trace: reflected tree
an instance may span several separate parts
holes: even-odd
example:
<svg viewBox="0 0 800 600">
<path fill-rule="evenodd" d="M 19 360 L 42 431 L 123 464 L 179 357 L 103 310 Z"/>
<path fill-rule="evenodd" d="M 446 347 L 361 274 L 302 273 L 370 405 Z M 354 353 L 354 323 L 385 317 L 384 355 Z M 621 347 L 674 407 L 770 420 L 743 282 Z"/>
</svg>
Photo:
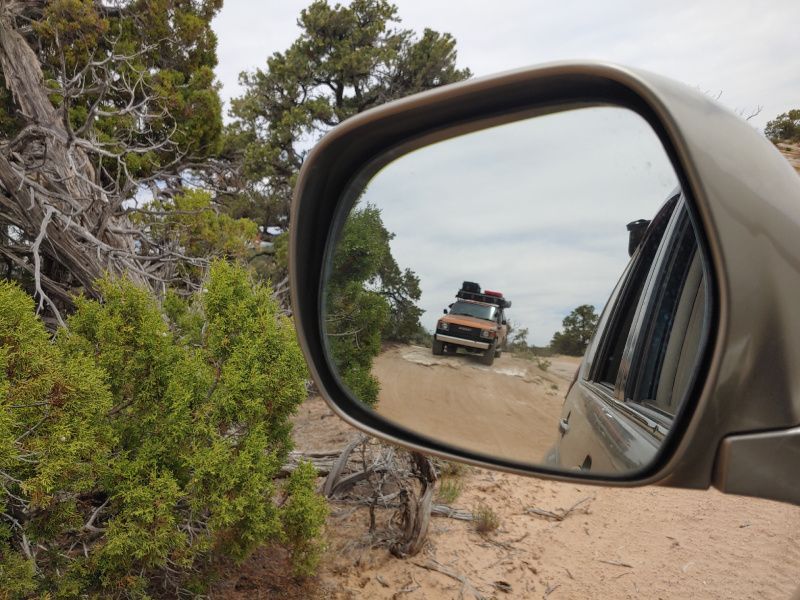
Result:
<svg viewBox="0 0 800 600">
<path fill-rule="evenodd" d="M 352 211 L 342 231 L 333 260 L 332 272 L 327 284 L 326 299 L 327 305 L 326 322 L 331 352 L 343 379 L 358 399 L 372 406 L 377 402 L 379 384 L 371 372 L 373 358 L 380 354 L 382 342 L 390 340 L 406 341 L 420 330 L 419 318 L 423 311 L 416 304 L 420 297 L 419 278 L 409 269 L 401 270 L 391 253 L 390 242 L 395 236 L 384 227 L 379 208 L 368 204 Z"/>
<path fill-rule="evenodd" d="M 553 352 L 576 356 L 582 356 L 597 326 L 598 318 L 594 306 L 585 304 L 574 309 L 562 322 L 563 330 L 555 333 L 550 344 Z"/>
</svg>

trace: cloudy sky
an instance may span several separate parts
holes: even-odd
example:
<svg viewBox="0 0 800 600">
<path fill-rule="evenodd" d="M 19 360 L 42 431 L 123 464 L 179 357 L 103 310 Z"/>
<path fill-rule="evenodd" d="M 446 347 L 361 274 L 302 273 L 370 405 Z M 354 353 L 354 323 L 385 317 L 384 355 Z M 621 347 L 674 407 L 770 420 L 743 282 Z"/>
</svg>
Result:
<svg viewBox="0 0 800 600">
<path fill-rule="evenodd" d="M 733 110 L 748 111 L 763 105 L 763 112 L 752 121 L 759 127 L 778 114 L 800 104 L 800 46 L 798 30 L 800 3 L 796 0 L 749 1 L 745 0 L 630 0 L 576 1 L 506 0 L 494 3 L 478 0 L 435 2 L 428 0 L 396 0 L 403 26 L 420 32 L 425 26 L 453 34 L 458 42 L 459 66 L 467 66 L 478 76 L 548 61 L 568 59 L 601 59 L 650 70 L 684 82 L 715 95 L 721 93 L 720 101 Z M 303 0 L 276 1 L 228 0 L 213 25 L 219 37 L 217 74 L 223 85 L 223 98 L 239 95 L 238 73 L 264 65 L 268 54 L 286 49 L 299 33 L 295 22 L 300 11 L 310 2 Z"/>
<path fill-rule="evenodd" d="M 423 324 L 431 330 L 444 307 L 451 303 L 462 281 L 469 280 L 502 292 L 513 303 L 507 314 L 518 326 L 530 328 L 530 341 L 545 346 L 570 310 L 583 303 L 602 307 L 628 259 L 626 222 L 653 216 L 678 181 L 657 137 L 642 118 L 628 110 L 610 107 L 596 107 L 541 116 L 447 140 L 412 152 L 385 166 L 370 182 L 358 205 L 371 204 L 380 208 L 385 226 L 396 235 L 391 248 L 398 263 L 415 271 L 421 280 Z"/>
<path fill-rule="evenodd" d="M 531 342 L 546 343 L 570 307 L 586 301 L 601 306 L 625 263 L 625 222 L 652 215 L 673 181 L 658 147 L 634 119 L 620 115 L 585 112 L 518 124 L 450 142 L 405 158 L 380 174 L 370 187 L 371 198 L 383 209 L 387 227 L 399 235 L 392 245 L 399 262 L 422 276 L 426 325 L 430 327 L 462 278 L 501 289 L 514 301 L 511 318 L 532 330 Z M 425 26 L 453 34 L 457 40 L 459 66 L 468 66 L 477 76 L 553 60 L 598 59 L 651 70 L 705 91 L 734 111 L 749 114 L 760 106 L 763 111 L 750 121 L 761 129 L 767 120 L 800 104 L 800 59 L 797 26 L 800 21 L 800 0 L 761 2 L 715 0 L 560 2 L 509 0 L 492 4 L 484 1 L 432 2 L 428 0 L 396 0 L 403 26 L 420 32 Z M 214 24 L 219 37 L 219 76 L 224 100 L 240 94 L 239 72 L 263 66 L 268 55 L 286 49 L 298 34 L 296 18 L 309 1 L 263 2 L 228 0 Z M 489 251 L 477 254 L 451 237 L 467 226 L 474 232 L 476 215 L 483 226 L 477 228 Z M 608 124 L 614 124 L 618 144 L 599 143 L 600 135 L 609 135 Z M 502 280 L 491 277 L 498 262 L 507 265 Z M 563 132 L 585 128 L 579 138 L 564 138 Z M 498 208 L 483 213 L 489 195 Z M 473 270 L 456 274 L 454 266 L 466 264 Z M 472 216 L 458 210 L 458 203 L 468 203 Z M 448 235 L 436 235 L 437 226 L 450 227 Z M 561 128 L 561 146 L 552 127 Z M 575 150 L 580 150 L 580 165 L 575 164 Z M 582 177 L 568 176 L 579 167 Z M 429 170 L 439 164 L 438 178 Z"/>
</svg>

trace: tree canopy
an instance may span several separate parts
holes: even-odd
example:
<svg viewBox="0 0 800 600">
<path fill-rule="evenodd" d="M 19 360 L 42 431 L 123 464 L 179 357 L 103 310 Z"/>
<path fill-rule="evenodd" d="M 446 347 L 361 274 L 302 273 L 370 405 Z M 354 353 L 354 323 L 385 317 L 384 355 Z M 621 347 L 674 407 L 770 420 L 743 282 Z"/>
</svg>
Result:
<svg viewBox="0 0 800 600">
<path fill-rule="evenodd" d="M 235 120 L 228 133 L 226 147 L 227 155 L 242 157 L 241 176 L 247 192 L 230 201 L 237 216 L 248 216 L 263 226 L 287 226 L 288 209 L 295 180 L 308 149 L 323 133 L 351 116 L 383 103 L 431 88 L 465 79 L 470 76 L 469 70 L 456 68 L 456 41 L 451 35 L 427 29 L 419 37 L 411 30 L 395 27 L 400 21 L 396 7 L 385 0 L 354 0 L 348 5 L 330 5 L 324 0 L 317 0 L 301 12 L 298 22 L 301 34 L 285 52 L 278 52 L 268 58 L 266 68 L 242 74 L 241 81 L 245 88 L 245 94 L 232 102 L 232 115 Z"/>
<path fill-rule="evenodd" d="M 407 340 L 418 333 L 420 326 L 419 318 L 423 311 L 415 305 L 421 294 L 418 277 L 410 270 L 401 271 L 391 253 L 389 242 L 395 236 L 384 227 L 379 209 L 369 204 L 351 210 L 335 250 L 332 269 L 326 291 L 327 305 L 326 322 L 332 355 L 345 382 L 360 400 L 371 405 L 376 402 L 379 390 L 378 382 L 370 372 L 373 358 L 380 353 L 382 342 L 392 340 Z"/>
<path fill-rule="evenodd" d="M 92 0 L 58 0 L 6 3 L 0 13 L 0 211 L 0 253 L 3 276 L 19 281 L 52 308 L 69 306 L 73 292 L 97 293 L 93 283 L 106 273 L 123 274 L 148 288 L 157 289 L 179 281 L 174 267 L 187 257 L 180 245 L 150 239 L 148 227 L 132 218 L 136 213 L 157 217 L 153 212 L 139 213 L 142 197 L 168 202 L 183 190 L 184 175 L 221 149 L 221 108 L 213 73 L 216 62 L 216 38 L 209 23 L 221 6 L 221 0 L 140 0 L 110 5 Z"/>
<path fill-rule="evenodd" d="M 556 332 L 553 337 L 550 344 L 551 348 L 554 352 L 570 355 L 579 356 L 584 353 L 589 342 L 596 329 L 599 317 L 595 312 L 594 306 L 588 305 L 581 305 L 573 310 L 562 321 L 562 331 Z"/>
<path fill-rule="evenodd" d="M 781 114 L 766 124 L 765 131 L 767 138 L 774 142 L 800 142 L 800 109 L 794 109 Z"/>
</svg>

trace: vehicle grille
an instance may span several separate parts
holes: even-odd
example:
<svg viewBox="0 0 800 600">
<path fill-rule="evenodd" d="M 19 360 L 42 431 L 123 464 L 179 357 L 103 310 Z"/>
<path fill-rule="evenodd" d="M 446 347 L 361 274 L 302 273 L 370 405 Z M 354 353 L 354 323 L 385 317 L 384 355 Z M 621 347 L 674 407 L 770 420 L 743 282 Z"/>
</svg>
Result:
<svg viewBox="0 0 800 600">
<path fill-rule="evenodd" d="M 481 330 L 480 328 L 459 325 L 451 323 L 447 331 L 437 329 L 437 332 L 445 335 L 449 335 L 454 337 L 458 337 L 474 341 L 488 341 L 484 338 L 481 338 L 480 334 Z"/>
</svg>

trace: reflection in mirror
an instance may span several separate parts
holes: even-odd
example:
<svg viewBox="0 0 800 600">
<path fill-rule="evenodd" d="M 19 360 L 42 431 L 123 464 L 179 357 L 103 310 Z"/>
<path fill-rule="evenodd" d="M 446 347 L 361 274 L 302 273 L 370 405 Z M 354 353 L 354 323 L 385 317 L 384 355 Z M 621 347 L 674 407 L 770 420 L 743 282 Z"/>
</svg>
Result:
<svg viewBox="0 0 800 600">
<path fill-rule="evenodd" d="M 476 453 L 534 465 L 607 474 L 627 473 L 648 466 L 672 428 L 692 379 L 705 331 L 706 279 L 694 229 L 678 187 L 678 179 L 656 134 L 638 114 L 623 108 L 599 106 L 552 113 L 468 133 L 413 150 L 383 165 L 363 188 L 348 191 L 355 201 L 332 249 L 323 316 L 330 358 L 350 394 L 390 421 L 436 441 Z"/>
</svg>

